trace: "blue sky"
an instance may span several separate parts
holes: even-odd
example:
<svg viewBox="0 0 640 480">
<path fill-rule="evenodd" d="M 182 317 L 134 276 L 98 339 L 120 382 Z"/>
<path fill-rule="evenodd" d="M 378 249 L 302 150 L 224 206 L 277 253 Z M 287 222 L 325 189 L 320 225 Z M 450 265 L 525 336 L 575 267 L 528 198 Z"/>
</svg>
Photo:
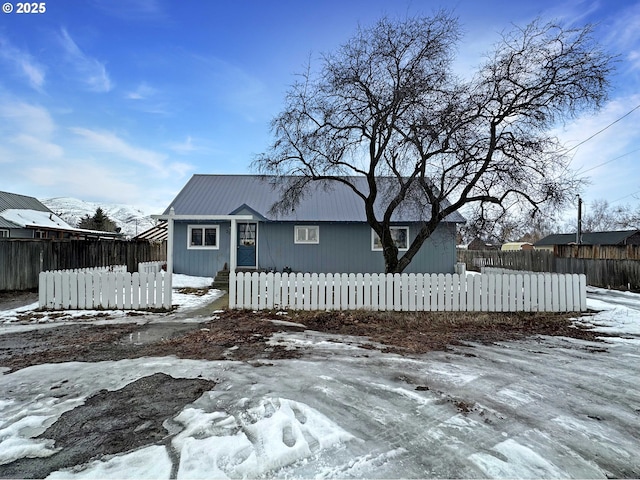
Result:
<svg viewBox="0 0 640 480">
<path fill-rule="evenodd" d="M 537 16 L 575 25 L 598 21 L 598 36 L 607 50 L 620 56 L 610 100 L 600 114 L 585 116 L 556 130 L 569 147 L 577 144 L 640 105 L 640 2 L 616 0 L 457 1 L 321 0 L 270 1 L 140 0 L 46 0 L 44 14 L 16 14 L 17 2 L 10 0 L 15 10 L 0 17 L 0 190 L 43 198 L 67 196 L 98 202 L 130 204 L 156 214 L 165 208 L 193 173 L 251 173 L 250 164 L 255 155 L 267 149 L 270 139 L 269 122 L 280 110 L 285 92 L 308 61 L 317 67 L 321 53 L 335 49 L 352 35 L 358 25 L 368 26 L 384 15 L 395 17 L 430 13 L 440 8 L 452 9 L 459 17 L 465 33 L 456 65 L 462 72 L 478 64 L 500 32 L 514 23 L 524 25 Z M 603 198 L 616 203 L 640 204 L 640 108 L 575 150 L 572 166 L 590 176 L 593 183 L 582 194 L 586 202 Z"/>
</svg>

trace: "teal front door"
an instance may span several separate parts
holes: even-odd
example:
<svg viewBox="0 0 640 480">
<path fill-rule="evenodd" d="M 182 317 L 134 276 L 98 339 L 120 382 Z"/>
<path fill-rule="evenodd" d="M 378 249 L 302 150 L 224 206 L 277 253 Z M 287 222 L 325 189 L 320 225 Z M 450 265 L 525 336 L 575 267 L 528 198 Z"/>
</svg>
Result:
<svg viewBox="0 0 640 480">
<path fill-rule="evenodd" d="M 238 231 L 237 260 L 238 267 L 256 267 L 257 225 L 256 223 L 238 223 L 237 226 Z"/>
</svg>

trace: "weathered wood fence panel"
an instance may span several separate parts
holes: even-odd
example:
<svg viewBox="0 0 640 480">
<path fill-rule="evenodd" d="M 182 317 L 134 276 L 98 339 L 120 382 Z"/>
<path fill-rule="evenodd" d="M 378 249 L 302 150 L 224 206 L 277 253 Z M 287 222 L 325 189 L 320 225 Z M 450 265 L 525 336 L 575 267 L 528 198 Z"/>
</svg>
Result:
<svg viewBox="0 0 640 480">
<path fill-rule="evenodd" d="M 459 250 L 457 257 L 459 262 L 465 263 L 469 270 L 478 270 L 484 267 L 493 267 L 521 271 L 544 272 L 563 274 L 585 274 L 589 285 L 606 288 L 621 288 L 633 290 L 640 290 L 640 260 L 627 260 L 580 258 L 572 257 L 563 258 L 555 256 L 551 251 L 503 251 L 489 250 L 485 251 Z"/>
<path fill-rule="evenodd" d="M 119 264 L 126 265 L 129 272 L 135 272 L 140 262 L 157 261 L 166 261 L 166 249 L 164 245 L 144 242 L 113 240 L 23 239 L 0 239 L 0 291 L 9 290 L 28 290 L 37 288 L 41 271 L 85 268 Z"/>
<path fill-rule="evenodd" d="M 68 271 L 49 271 L 39 273 L 39 308 L 54 310 L 95 309 L 122 309 L 126 310 L 153 309 L 170 309 L 172 297 L 171 284 L 169 276 L 165 276 L 162 272 L 157 273 L 101 272 L 82 271 L 78 272 Z"/>
<path fill-rule="evenodd" d="M 640 260 L 640 245 L 554 245 L 554 252 L 556 257 L 565 258 L 600 259 L 601 260 Z"/>
<path fill-rule="evenodd" d="M 570 275 L 523 273 L 461 276 L 457 274 L 340 274 L 235 273 L 230 274 L 229 308 L 260 310 L 278 308 L 288 308 L 302 310 L 348 310 L 359 309 L 409 311 L 541 311 L 566 312 L 586 310 L 586 279 L 584 275 Z"/>
</svg>

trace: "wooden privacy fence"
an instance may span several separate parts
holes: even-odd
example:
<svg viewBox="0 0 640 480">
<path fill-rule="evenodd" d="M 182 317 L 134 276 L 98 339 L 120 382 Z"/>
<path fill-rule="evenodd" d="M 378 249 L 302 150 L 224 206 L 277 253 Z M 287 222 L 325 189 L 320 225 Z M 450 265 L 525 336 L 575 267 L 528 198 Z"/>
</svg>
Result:
<svg viewBox="0 0 640 480">
<path fill-rule="evenodd" d="M 171 285 L 170 276 L 166 276 L 161 272 L 157 273 L 99 272 L 48 271 L 39 273 L 39 307 L 45 309 L 122 309 L 126 310 L 151 309 L 171 309 Z"/>
<path fill-rule="evenodd" d="M 146 242 L 113 240 L 32 239 L 0 239 L 0 291 L 11 290 L 26 290 L 38 288 L 40 272 L 45 271 L 93 267 L 116 264 L 126 264 L 128 272 L 136 272 L 139 262 L 156 261 L 166 261 L 166 250 L 164 245 Z"/>
<path fill-rule="evenodd" d="M 437 274 L 339 274 L 235 273 L 230 274 L 229 295 L 229 308 L 258 310 L 262 309 L 287 308 L 302 310 L 350 310 L 359 309 L 409 311 L 541 311 L 566 312 L 586 310 L 586 279 L 584 275 L 532 274 L 493 274 L 479 275 Z"/>
<path fill-rule="evenodd" d="M 503 268 L 514 271 L 551 272 L 561 274 L 585 274 L 589 285 L 607 288 L 622 288 L 640 290 L 640 261 L 629 259 L 625 260 L 592 258 L 561 257 L 555 256 L 553 252 L 539 250 L 517 251 L 488 251 L 458 250 L 457 255 L 458 261 L 466 264 L 468 269 L 488 267 Z M 632 252 L 636 246 L 628 246 L 627 251 Z M 579 250 L 584 251 L 584 246 L 580 245 Z"/>
</svg>

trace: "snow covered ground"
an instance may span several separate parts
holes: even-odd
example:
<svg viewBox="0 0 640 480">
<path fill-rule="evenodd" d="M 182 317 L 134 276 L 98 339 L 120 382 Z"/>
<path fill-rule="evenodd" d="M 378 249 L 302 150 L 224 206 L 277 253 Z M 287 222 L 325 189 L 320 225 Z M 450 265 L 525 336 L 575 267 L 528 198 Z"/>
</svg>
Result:
<svg viewBox="0 0 640 480">
<path fill-rule="evenodd" d="M 164 425 L 171 436 L 167 445 L 153 445 L 52 474 L 48 478 L 166 478 L 250 478 L 575 478 L 640 477 L 640 296 L 589 288 L 588 307 L 600 312 L 578 320 L 614 336 L 597 343 L 561 337 L 542 337 L 522 341 L 464 347 L 412 357 L 387 354 L 341 342 L 340 337 L 312 332 L 284 333 L 273 339 L 274 344 L 306 346 L 309 352 L 301 359 L 263 362 L 259 369 L 256 362 L 182 360 L 172 357 L 150 358 L 92 363 L 40 364 L 0 376 L 0 465 L 21 457 L 51 455 L 57 447 L 49 441 L 35 438 L 65 412 L 83 403 L 86 398 L 102 389 L 117 390 L 140 378 L 162 371 L 176 378 L 207 378 L 218 384 Z M 8 312 L 0 312 L 0 334 L 14 323 Z M 180 308 L 192 308 L 211 299 L 190 299 Z"/>
<path fill-rule="evenodd" d="M 104 323 L 130 323 L 134 321 L 141 323 L 150 323 L 156 321 L 167 322 L 167 317 L 158 316 L 150 312 L 143 312 L 137 320 L 127 315 L 127 311 L 119 310 L 84 310 L 50 311 L 36 312 L 40 305 L 36 302 L 9 310 L 0 310 L 0 334 L 11 333 L 38 328 L 54 327 L 60 324 L 87 323 L 99 324 Z M 180 293 L 179 289 L 186 287 L 199 288 L 209 287 L 213 281 L 213 277 L 196 277 L 177 274 L 173 274 L 172 282 L 172 304 L 178 306 L 172 315 L 180 317 L 181 322 L 210 320 L 207 318 L 192 318 L 188 317 L 188 313 L 212 302 L 223 295 L 223 291 L 212 289 L 203 295 Z"/>
</svg>

